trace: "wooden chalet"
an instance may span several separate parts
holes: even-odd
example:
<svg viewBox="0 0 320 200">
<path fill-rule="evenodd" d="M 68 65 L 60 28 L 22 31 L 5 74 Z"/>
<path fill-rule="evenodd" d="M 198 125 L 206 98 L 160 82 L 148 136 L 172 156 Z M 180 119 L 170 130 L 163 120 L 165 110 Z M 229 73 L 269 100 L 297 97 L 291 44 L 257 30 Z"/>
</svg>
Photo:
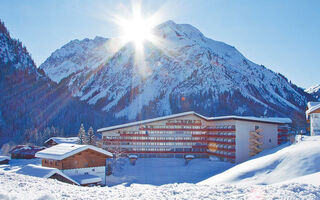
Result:
<svg viewBox="0 0 320 200">
<path fill-rule="evenodd" d="M 50 138 L 44 142 L 44 146 L 49 147 L 59 144 L 63 143 L 76 144 L 79 142 L 79 138 L 77 137 L 52 137 Z"/>
<path fill-rule="evenodd" d="M 35 155 L 37 152 L 42 150 L 46 148 L 44 147 L 35 146 L 21 145 L 17 145 L 10 151 L 8 152 L 11 154 L 11 158 L 14 159 L 31 159 L 35 158 Z"/>
<path fill-rule="evenodd" d="M 92 185 L 105 184 L 106 173 L 106 159 L 112 157 L 111 153 L 102 149 L 89 145 L 85 145 L 69 144 L 63 143 L 51 147 L 41 151 L 36 154 L 36 157 L 42 159 L 42 166 L 47 167 L 55 168 L 60 170 L 72 179 L 77 181 L 81 185 Z"/>
</svg>

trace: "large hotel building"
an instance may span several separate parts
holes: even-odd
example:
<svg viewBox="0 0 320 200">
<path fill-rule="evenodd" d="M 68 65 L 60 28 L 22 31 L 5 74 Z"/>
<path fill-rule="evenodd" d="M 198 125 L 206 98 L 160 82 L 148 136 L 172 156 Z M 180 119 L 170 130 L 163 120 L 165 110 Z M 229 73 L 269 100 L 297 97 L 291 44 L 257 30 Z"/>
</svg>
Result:
<svg viewBox="0 0 320 200">
<path fill-rule="evenodd" d="M 276 147 L 277 145 L 287 141 L 288 130 L 291 120 L 287 118 L 263 118 L 234 116 L 212 117 L 206 117 L 194 112 L 186 112 L 177 114 L 146 120 L 98 129 L 98 133 L 102 134 L 102 147 L 111 152 L 120 153 L 124 156 L 134 155 L 145 158 L 154 157 L 173 157 L 180 158 L 191 155 L 193 157 L 212 157 L 220 160 L 239 163 L 245 161 L 260 152 L 264 149 Z"/>
</svg>

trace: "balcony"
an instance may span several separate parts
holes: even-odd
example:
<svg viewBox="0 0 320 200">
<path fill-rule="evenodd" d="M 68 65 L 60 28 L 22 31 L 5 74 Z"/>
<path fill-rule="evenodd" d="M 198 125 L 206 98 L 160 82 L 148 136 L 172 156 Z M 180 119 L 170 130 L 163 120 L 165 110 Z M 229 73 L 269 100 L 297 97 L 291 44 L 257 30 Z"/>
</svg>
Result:
<svg viewBox="0 0 320 200">
<path fill-rule="evenodd" d="M 256 131 L 250 131 L 249 134 L 249 151 L 250 149 L 249 154 L 251 156 L 253 156 L 261 152 L 263 150 L 260 147 L 260 145 L 264 144 L 259 140 L 264 136 L 258 133 L 261 133 L 263 130 L 261 128 L 257 128 L 257 129 L 254 130 Z"/>
</svg>

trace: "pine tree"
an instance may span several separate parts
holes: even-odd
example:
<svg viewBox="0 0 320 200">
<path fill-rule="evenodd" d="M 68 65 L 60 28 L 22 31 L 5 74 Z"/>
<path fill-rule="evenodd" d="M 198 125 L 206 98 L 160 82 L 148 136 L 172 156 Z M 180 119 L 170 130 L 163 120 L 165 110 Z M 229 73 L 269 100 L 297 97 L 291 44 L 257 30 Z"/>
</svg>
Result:
<svg viewBox="0 0 320 200">
<path fill-rule="evenodd" d="M 78 135 L 79 141 L 78 143 L 81 144 L 86 144 L 86 140 L 87 142 L 86 137 L 86 133 L 83 125 L 81 122 L 81 124 Z"/>
<path fill-rule="evenodd" d="M 91 145 L 95 145 L 95 137 L 94 132 L 92 127 L 90 127 L 88 131 L 88 137 L 87 144 Z"/>
</svg>

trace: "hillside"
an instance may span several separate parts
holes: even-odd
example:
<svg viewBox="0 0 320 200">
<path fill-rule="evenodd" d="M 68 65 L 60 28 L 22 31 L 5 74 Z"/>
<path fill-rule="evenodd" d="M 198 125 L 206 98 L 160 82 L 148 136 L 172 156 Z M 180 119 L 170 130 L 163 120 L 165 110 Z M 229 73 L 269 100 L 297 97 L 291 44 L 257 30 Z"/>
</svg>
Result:
<svg viewBox="0 0 320 200">
<path fill-rule="evenodd" d="M 295 144 L 288 146 L 284 145 L 272 150 L 265 150 L 258 158 L 254 158 L 236 166 L 222 173 L 212 177 L 199 183 L 201 185 L 228 183 L 245 184 L 272 184 L 284 182 L 288 183 L 298 181 L 296 182 L 308 183 L 317 182 L 319 175 L 316 174 L 320 172 L 320 137 L 317 136 L 311 137 L 304 136 L 302 140 Z"/>
<path fill-rule="evenodd" d="M 20 41 L 13 39 L 10 35 L 3 22 L 0 21 L 0 113 L 0 146 L 8 141 L 21 143 L 27 139 L 22 137 L 27 129 L 33 129 L 40 130 L 44 128 L 53 126 L 63 128 L 67 136 L 71 134 L 75 135 L 80 127 L 80 123 L 84 122 L 85 126 L 93 125 L 96 128 L 101 127 L 106 118 L 100 112 L 96 111 L 85 103 L 78 100 L 70 95 L 69 91 L 53 82 L 46 76 L 42 70 L 37 69 L 30 55 L 27 50 Z"/>
<path fill-rule="evenodd" d="M 94 39 L 74 40 L 57 50 L 40 66 L 50 79 L 69 89 L 72 95 L 117 119 L 118 123 L 160 116 L 192 110 L 207 116 L 217 116 L 230 114 L 241 115 L 266 116 L 288 116 L 294 118 L 299 123 L 304 123 L 304 111 L 307 101 L 315 99 L 300 88 L 291 83 L 282 75 L 274 72 L 261 65 L 257 65 L 246 58 L 235 48 L 227 44 L 207 38 L 196 28 L 187 24 L 177 24 L 172 21 L 168 21 L 155 27 L 154 32 L 158 39 L 159 43 L 145 42 L 144 47 L 144 60 L 137 59 L 134 45 L 129 43 L 119 49 L 115 48 L 118 44 L 116 39 L 109 39 L 98 37 Z"/>
</svg>

